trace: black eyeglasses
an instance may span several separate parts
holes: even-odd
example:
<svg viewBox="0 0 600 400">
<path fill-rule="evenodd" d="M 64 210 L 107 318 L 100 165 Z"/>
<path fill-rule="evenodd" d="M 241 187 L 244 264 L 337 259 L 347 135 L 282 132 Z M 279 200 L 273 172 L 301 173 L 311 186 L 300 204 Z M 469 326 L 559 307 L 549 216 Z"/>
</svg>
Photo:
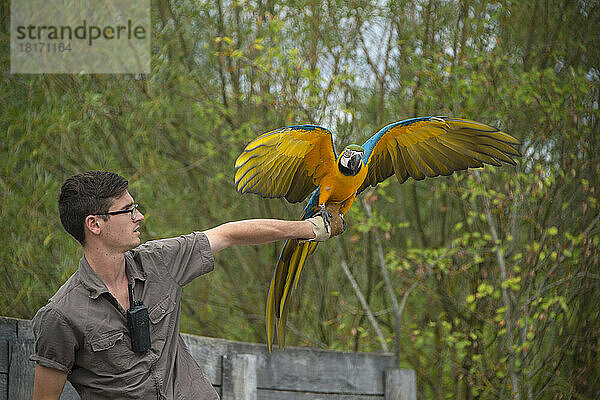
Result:
<svg viewBox="0 0 600 400">
<path fill-rule="evenodd" d="M 132 208 L 131 209 L 116 211 L 111 211 L 104 213 L 94 214 L 97 215 L 116 215 L 130 213 L 131 220 L 135 220 L 137 213 L 139 205 L 140 204 L 134 204 Z"/>
</svg>

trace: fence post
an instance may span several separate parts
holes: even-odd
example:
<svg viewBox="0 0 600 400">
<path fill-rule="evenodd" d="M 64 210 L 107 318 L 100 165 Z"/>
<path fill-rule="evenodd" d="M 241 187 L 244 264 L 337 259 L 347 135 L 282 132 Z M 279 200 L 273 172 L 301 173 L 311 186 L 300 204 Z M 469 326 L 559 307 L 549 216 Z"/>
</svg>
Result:
<svg viewBox="0 0 600 400">
<path fill-rule="evenodd" d="M 384 371 L 385 389 L 385 400 L 416 400 L 416 374 L 414 370 L 404 369 L 388 369 Z"/>
<path fill-rule="evenodd" d="M 9 342 L 9 365 L 8 388 L 8 399 L 31 399 L 33 395 L 33 389 L 34 373 L 33 362 L 29 360 L 29 355 L 34 352 L 34 341 L 31 339 L 14 339 Z"/>
<path fill-rule="evenodd" d="M 222 357 L 223 368 L 222 369 L 222 400 L 257 400 L 257 356 L 252 354 L 229 354 Z"/>
</svg>

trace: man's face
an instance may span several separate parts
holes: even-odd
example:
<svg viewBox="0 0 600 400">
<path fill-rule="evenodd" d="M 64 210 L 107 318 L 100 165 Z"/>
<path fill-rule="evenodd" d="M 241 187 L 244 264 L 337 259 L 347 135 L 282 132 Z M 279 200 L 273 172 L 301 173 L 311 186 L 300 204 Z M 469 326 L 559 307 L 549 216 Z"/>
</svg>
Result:
<svg viewBox="0 0 600 400">
<path fill-rule="evenodd" d="M 131 213 L 126 213 L 109 216 L 107 221 L 105 221 L 102 235 L 104 243 L 109 247 L 112 247 L 119 251 L 125 252 L 137 246 L 141 243 L 139 230 L 141 221 L 144 221 L 144 215 L 136 209 L 134 219 L 131 218 Z M 109 208 L 109 212 L 127 210 L 131 210 L 134 205 L 134 201 L 128 190 L 120 197 L 115 199 L 111 207 Z"/>
</svg>

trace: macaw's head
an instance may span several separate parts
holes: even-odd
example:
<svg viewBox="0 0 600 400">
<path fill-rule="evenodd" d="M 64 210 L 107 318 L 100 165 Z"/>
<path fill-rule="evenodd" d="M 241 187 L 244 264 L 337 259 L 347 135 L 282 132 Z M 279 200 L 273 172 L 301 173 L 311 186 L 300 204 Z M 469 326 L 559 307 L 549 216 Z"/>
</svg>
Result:
<svg viewBox="0 0 600 400">
<path fill-rule="evenodd" d="M 346 147 L 343 152 L 339 158 L 338 162 L 338 166 L 343 175 L 349 176 L 353 176 L 357 174 L 360 170 L 362 166 L 362 161 L 364 154 L 364 149 L 360 146 L 355 144 L 351 144 Z"/>
</svg>

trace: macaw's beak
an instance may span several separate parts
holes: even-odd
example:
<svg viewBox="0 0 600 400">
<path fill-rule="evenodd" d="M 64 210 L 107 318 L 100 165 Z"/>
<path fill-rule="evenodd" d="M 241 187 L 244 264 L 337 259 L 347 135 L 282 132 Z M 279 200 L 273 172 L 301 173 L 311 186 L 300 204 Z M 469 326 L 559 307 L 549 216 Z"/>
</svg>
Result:
<svg viewBox="0 0 600 400">
<path fill-rule="evenodd" d="M 355 173 L 356 174 L 360 170 L 362 159 L 362 155 L 360 154 L 354 154 L 351 158 L 348 163 L 349 169 Z"/>
</svg>

